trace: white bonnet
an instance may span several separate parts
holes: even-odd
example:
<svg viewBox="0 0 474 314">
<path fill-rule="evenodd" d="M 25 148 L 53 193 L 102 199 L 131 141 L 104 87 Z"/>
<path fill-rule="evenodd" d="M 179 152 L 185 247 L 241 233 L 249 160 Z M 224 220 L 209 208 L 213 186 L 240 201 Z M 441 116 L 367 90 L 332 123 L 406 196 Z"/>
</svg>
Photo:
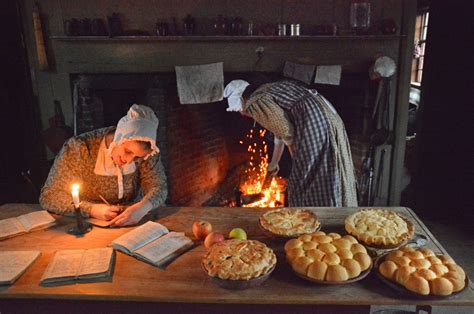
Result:
<svg viewBox="0 0 474 314">
<path fill-rule="evenodd" d="M 226 97 L 228 101 L 228 106 L 227 111 L 243 111 L 243 102 L 242 95 L 246 88 L 250 84 L 246 81 L 242 80 L 234 80 L 227 84 L 224 90 L 224 97 Z"/>
<path fill-rule="evenodd" d="M 156 144 L 156 138 L 159 121 L 152 109 L 146 106 L 134 104 L 129 108 L 127 115 L 121 118 L 118 122 L 113 141 L 110 145 L 108 150 L 112 151 L 113 147 L 121 144 L 126 141 L 136 140 L 139 141 L 148 141 L 151 145 L 152 152 L 145 157 L 145 161 L 149 157 L 159 152 L 159 150 Z"/>
</svg>

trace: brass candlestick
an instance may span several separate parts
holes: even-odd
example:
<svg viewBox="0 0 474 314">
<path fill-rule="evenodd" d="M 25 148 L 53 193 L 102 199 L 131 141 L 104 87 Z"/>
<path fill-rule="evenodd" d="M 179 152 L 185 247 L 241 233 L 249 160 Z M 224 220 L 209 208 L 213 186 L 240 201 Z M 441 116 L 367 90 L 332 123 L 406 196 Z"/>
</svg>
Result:
<svg viewBox="0 0 474 314">
<path fill-rule="evenodd" d="M 87 222 L 85 222 L 81 214 L 80 207 L 80 202 L 78 205 L 74 204 L 74 208 L 76 220 L 77 225 L 75 227 L 71 228 L 67 231 L 69 234 L 78 235 L 82 235 L 91 231 L 92 227 L 92 225 Z"/>
</svg>

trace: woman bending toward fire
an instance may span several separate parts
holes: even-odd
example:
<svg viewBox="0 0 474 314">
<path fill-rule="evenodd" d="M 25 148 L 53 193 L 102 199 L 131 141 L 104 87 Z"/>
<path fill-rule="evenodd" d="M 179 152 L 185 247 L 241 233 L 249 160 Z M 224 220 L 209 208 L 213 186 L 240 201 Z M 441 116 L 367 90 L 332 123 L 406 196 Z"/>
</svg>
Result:
<svg viewBox="0 0 474 314">
<path fill-rule="evenodd" d="M 74 209 L 71 200 L 71 187 L 73 183 L 79 183 L 81 187 L 81 212 L 84 217 L 90 217 L 111 221 L 111 226 L 122 226 L 135 224 L 152 209 L 163 205 L 168 193 L 165 173 L 156 144 L 156 138 L 158 123 L 158 119 L 152 110 L 145 106 L 133 105 L 125 116 L 121 118 L 116 127 L 107 127 L 82 134 L 67 141 L 56 158 L 40 195 L 40 204 L 45 210 L 64 215 L 74 215 Z M 104 204 L 101 200 L 101 196 L 105 198 L 111 205 Z"/>
<path fill-rule="evenodd" d="M 292 167 L 288 182 L 289 200 L 289 206 L 314 206 L 357 207 L 356 181 L 349 143 L 343 122 L 329 102 L 314 90 L 310 90 L 292 81 L 282 81 L 263 85 L 259 87 L 251 85 L 247 82 L 242 80 L 233 80 L 225 88 L 224 95 L 228 100 L 228 111 L 237 111 L 246 116 L 250 117 L 275 135 L 275 144 L 271 161 L 268 166 L 268 172 L 275 174 L 279 171 L 278 164 L 284 150 L 284 145 L 288 146 L 292 159 Z"/>
</svg>

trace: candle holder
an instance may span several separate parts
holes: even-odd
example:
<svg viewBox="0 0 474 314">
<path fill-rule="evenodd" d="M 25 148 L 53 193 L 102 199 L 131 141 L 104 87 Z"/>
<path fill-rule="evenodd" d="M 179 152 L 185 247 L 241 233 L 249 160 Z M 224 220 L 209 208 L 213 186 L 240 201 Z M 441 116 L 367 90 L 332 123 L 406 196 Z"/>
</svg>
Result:
<svg viewBox="0 0 474 314">
<path fill-rule="evenodd" d="M 91 231 L 92 227 L 92 225 L 85 221 L 84 220 L 81 214 L 80 207 L 80 202 L 78 205 L 74 205 L 74 208 L 77 226 L 71 228 L 66 232 L 73 235 L 82 235 Z"/>
</svg>

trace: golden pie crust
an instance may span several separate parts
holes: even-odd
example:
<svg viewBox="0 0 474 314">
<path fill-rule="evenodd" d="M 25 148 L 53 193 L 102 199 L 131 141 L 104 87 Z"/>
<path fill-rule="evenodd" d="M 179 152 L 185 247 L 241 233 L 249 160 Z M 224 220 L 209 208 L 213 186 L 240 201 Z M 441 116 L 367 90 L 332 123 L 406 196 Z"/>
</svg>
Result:
<svg viewBox="0 0 474 314">
<path fill-rule="evenodd" d="M 298 236 L 303 234 L 315 232 L 320 225 L 316 215 L 312 212 L 304 209 L 290 208 L 281 208 L 273 210 L 264 213 L 259 220 L 262 227 L 273 234 L 287 237 Z"/>
<path fill-rule="evenodd" d="M 453 259 L 448 256 L 440 255 L 436 255 L 429 249 L 425 248 L 415 249 L 408 247 L 404 247 L 386 255 L 382 262 L 378 267 L 378 271 L 383 277 L 400 285 L 411 291 L 421 295 L 425 295 L 448 296 L 463 289 L 465 286 L 466 275 L 463 269 L 455 263 Z"/>
<path fill-rule="evenodd" d="M 268 248 L 264 243 L 254 240 L 246 240 L 230 239 L 214 244 L 206 254 L 203 259 L 202 264 L 209 276 L 216 277 L 228 280 L 248 280 L 262 276 L 271 271 L 276 264 L 276 256 L 272 249 Z"/>
<path fill-rule="evenodd" d="M 402 244 L 413 237 L 414 233 L 414 227 L 412 223 L 398 214 L 392 211 L 381 209 L 363 209 L 349 216 L 345 220 L 345 228 L 348 233 L 354 236 L 360 241 L 367 245 L 382 248 L 394 248 Z"/>
<path fill-rule="evenodd" d="M 314 280 L 333 282 L 343 282 L 356 277 L 371 267 L 372 261 L 364 246 L 359 243 L 353 236 L 348 235 L 342 236 L 336 233 L 326 233 L 319 231 L 311 234 L 306 234 L 294 239 L 287 241 L 284 247 L 286 255 L 286 259 L 296 273 Z"/>
</svg>

